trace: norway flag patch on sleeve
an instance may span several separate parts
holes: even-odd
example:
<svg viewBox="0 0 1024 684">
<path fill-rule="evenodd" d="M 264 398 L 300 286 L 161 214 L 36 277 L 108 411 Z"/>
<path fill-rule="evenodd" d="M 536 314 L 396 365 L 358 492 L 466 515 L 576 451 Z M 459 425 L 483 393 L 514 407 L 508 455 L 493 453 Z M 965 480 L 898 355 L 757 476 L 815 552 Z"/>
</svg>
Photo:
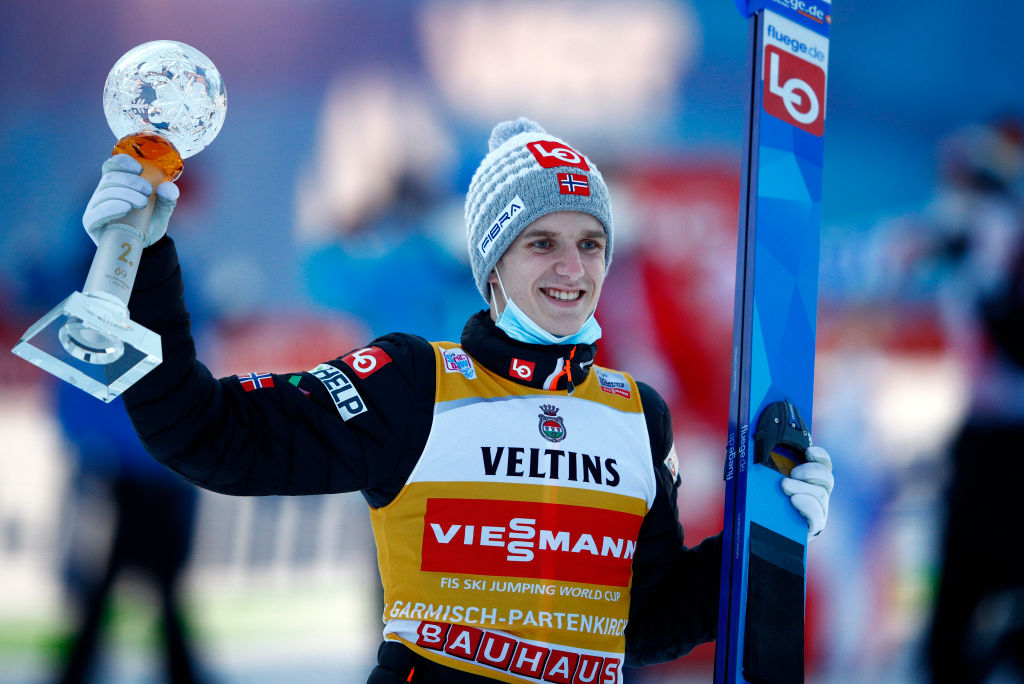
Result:
<svg viewBox="0 0 1024 684">
<path fill-rule="evenodd" d="M 236 375 L 244 390 L 248 392 L 261 388 L 274 387 L 273 375 L 266 373 L 257 373 L 253 372 L 246 375 Z"/>
</svg>

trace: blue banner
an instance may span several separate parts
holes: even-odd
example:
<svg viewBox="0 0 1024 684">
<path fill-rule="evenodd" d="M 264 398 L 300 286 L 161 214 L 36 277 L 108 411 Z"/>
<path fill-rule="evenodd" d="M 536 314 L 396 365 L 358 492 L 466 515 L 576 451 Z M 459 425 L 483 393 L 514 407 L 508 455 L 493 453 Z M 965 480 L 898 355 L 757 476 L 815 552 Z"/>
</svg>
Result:
<svg viewBox="0 0 1024 684">
<path fill-rule="evenodd" d="M 826 37 L 830 36 L 831 18 L 831 0 L 735 0 L 735 4 L 742 15 L 747 19 L 762 10 L 768 9 L 820 34 Z"/>
<path fill-rule="evenodd" d="M 751 0 L 737 3 L 743 13 L 752 12 L 751 83 L 738 241 L 732 389 L 727 450 L 722 579 L 715 679 L 718 684 L 741 684 L 749 681 L 786 682 L 803 680 L 803 611 L 807 522 L 796 512 L 781 488 L 782 473 L 756 457 L 754 428 L 762 412 L 774 402 L 790 402 L 810 426 L 812 412 L 824 131 L 829 50 L 830 3 L 819 0 Z"/>
</svg>

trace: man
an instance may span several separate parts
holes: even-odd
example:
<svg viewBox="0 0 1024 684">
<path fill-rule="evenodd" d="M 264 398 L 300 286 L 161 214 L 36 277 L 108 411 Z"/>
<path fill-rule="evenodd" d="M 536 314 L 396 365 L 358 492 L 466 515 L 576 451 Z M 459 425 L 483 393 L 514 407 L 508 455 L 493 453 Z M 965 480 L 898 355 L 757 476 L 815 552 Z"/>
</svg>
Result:
<svg viewBox="0 0 1024 684">
<path fill-rule="evenodd" d="M 360 490 L 370 506 L 385 597 L 384 638 L 370 682 L 621 682 L 622 667 L 670 660 L 715 637 L 721 546 L 717 536 L 687 550 L 677 518 L 676 491 L 679 485 L 669 412 L 657 392 L 622 373 L 593 365 L 600 328 L 593 317 L 612 252 L 613 227 L 607 187 L 593 162 L 527 119 L 498 124 L 466 197 L 466 220 L 472 268 L 477 288 L 491 307 L 470 317 L 459 344 L 394 333 L 306 372 L 215 379 L 195 358 L 173 242 L 162 235 L 178 193 L 170 183 L 157 187 L 157 206 L 131 303 L 132 318 L 162 335 L 165 361 L 124 395 L 139 435 L 155 457 L 202 487 L 228 494 L 311 494 Z M 83 220 L 90 234 L 144 201 L 151 190 L 130 158 L 115 157 L 103 164 L 105 173 Z M 784 485 L 816 534 L 824 525 L 832 479 L 828 453 L 816 448 Z"/>
<path fill-rule="evenodd" d="M 925 274 L 937 288 L 933 293 L 955 355 L 969 370 L 971 384 L 966 412 L 948 448 L 949 467 L 944 481 L 942 545 L 935 598 L 926 644 L 928 680 L 934 684 L 1024 680 L 1024 561 L 1006 540 L 1024 538 L 1024 517 L 1016 485 L 1024 474 L 1024 463 L 1018 458 L 1000 459 L 999 478 L 985 478 L 977 464 L 995 454 L 1015 454 L 1024 438 L 1024 208 L 1020 191 L 1024 180 L 1024 121 L 1008 116 L 958 131 L 943 141 L 937 193 L 920 219 L 908 222 L 903 253 L 917 255 L 904 279 Z"/>
</svg>

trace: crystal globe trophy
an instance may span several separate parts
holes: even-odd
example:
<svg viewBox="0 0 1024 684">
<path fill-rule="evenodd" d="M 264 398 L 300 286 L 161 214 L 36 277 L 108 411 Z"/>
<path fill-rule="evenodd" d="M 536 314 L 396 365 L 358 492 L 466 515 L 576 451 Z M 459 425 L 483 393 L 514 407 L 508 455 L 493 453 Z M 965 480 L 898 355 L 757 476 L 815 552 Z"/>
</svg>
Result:
<svg viewBox="0 0 1024 684">
<path fill-rule="evenodd" d="M 163 361 L 159 335 L 130 320 L 128 305 L 155 200 L 152 194 L 147 205 L 104 227 L 82 292 L 75 292 L 27 330 L 12 352 L 45 370 L 108 403 Z M 214 64 L 198 50 L 181 42 L 161 40 L 141 44 L 123 55 L 110 70 L 103 91 L 104 114 L 113 133 L 118 139 L 112 154 L 128 153 L 142 164 L 142 176 L 155 186 L 179 176 L 185 159 L 207 146 L 220 131 L 227 109 L 224 83 Z"/>
</svg>

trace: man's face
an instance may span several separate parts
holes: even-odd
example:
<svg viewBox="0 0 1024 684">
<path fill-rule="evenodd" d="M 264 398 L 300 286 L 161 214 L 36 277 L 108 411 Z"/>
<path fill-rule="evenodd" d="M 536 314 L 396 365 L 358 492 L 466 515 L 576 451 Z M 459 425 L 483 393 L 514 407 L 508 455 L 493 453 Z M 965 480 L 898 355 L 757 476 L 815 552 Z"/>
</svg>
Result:
<svg viewBox="0 0 1024 684">
<path fill-rule="evenodd" d="M 532 320 L 553 335 L 564 336 L 576 333 L 596 307 L 605 275 L 605 252 L 607 239 L 602 224 L 590 214 L 565 211 L 546 215 L 528 225 L 506 251 L 496 266 L 507 294 Z M 493 285 L 494 299 L 491 315 L 495 320 L 506 304 L 496 275 L 492 272 L 487 281 Z"/>
</svg>

